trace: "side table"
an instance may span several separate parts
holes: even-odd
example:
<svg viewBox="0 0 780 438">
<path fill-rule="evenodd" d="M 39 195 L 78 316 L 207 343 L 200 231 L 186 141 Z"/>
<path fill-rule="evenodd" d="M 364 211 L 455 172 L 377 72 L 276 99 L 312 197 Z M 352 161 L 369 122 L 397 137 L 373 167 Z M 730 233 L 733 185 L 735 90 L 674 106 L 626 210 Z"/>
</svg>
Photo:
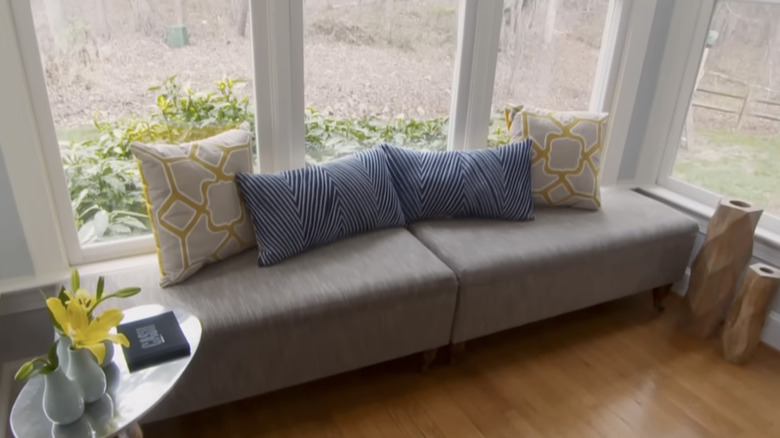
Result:
<svg viewBox="0 0 780 438">
<path fill-rule="evenodd" d="M 16 438 L 111 438 L 142 438 L 143 434 L 138 422 L 142 417 L 162 400 L 174 386 L 189 364 L 197 351 L 202 331 L 200 320 L 187 311 L 179 308 L 169 308 L 159 305 L 144 305 L 125 310 L 123 322 L 130 322 L 169 311 L 173 311 L 190 345 L 191 354 L 187 357 L 167 362 L 130 373 L 121 350 L 117 351 L 111 364 L 104 369 L 107 380 L 107 392 L 100 400 L 86 405 L 85 414 L 74 423 L 62 426 L 52 424 L 43 412 L 42 401 L 44 384 L 42 378 L 34 378 L 27 382 L 14 403 L 10 418 L 11 430 Z"/>
</svg>

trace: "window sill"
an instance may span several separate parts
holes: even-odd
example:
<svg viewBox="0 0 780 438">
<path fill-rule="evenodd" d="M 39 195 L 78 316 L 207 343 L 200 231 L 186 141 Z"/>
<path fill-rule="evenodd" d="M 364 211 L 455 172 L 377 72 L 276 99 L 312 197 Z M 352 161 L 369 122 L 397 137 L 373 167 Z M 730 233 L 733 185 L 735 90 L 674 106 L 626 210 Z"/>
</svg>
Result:
<svg viewBox="0 0 780 438">
<path fill-rule="evenodd" d="M 70 278 L 70 267 L 62 271 L 42 276 L 30 276 L 17 278 L 4 282 L 0 282 L 0 316 L 45 308 L 45 306 L 38 291 L 51 289 L 60 284 L 64 284 Z M 84 264 L 75 267 L 82 276 L 105 275 L 152 264 L 157 265 L 157 257 L 156 253 L 125 257 L 106 261 Z"/>
<path fill-rule="evenodd" d="M 715 207 L 696 201 L 679 193 L 660 186 L 655 185 L 636 188 L 637 192 L 655 199 L 679 210 L 691 216 L 699 222 L 699 227 L 702 234 L 706 234 L 707 224 L 714 213 Z M 763 228 L 759 225 L 755 233 L 755 244 L 753 250 L 753 256 L 774 265 L 780 265 L 780 235 Z"/>
</svg>

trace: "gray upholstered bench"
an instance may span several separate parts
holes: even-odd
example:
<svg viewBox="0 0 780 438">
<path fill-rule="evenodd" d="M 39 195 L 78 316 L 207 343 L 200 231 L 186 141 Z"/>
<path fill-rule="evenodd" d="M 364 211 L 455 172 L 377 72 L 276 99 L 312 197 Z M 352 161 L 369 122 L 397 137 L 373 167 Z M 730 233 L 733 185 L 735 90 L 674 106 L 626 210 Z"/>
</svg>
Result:
<svg viewBox="0 0 780 438">
<path fill-rule="evenodd" d="M 449 344 L 458 285 L 453 273 L 404 228 L 395 228 L 356 236 L 310 251 L 273 266 L 260 268 L 256 264 L 257 250 L 253 249 L 208 267 L 181 284 L 162 289 L 158 286 L 159 270 L 156 265 L 108 274 L 106 280 L 107 291 L 120 286 L 135 285 L 143 287 L 142 293 L 130 299 L 110 303 L 126 307 L 149 303 L 185 308 L 200 318 L 203 330 L 199 351 L 173 391 L 144 421 L 169 417 L 248 397 Z"/>
<path fill-rule="evenodd" d="M 534 223 L 481 220 L 452 220 L 421 222 L 409 226 L 411 231 L 401 228 L 371 232 L 315 249 L 273 266 L 257 268 L 255 249 L 210 266 L 182 283 L 162 290 L 158 285 L 159 273 L 156 264 L 106 274 L 108 291 L 119 286 L 138 285 L 144 289 L 140 295 L 117 303 L 127 307 L 150 302 L 187 309 L 199 317 L 204 327 L 199 352 L 175 389 L 153 412 L 146 421 L 182 414 L 384 361 L 484 335 L 642 291 L 669 284 L 683 276 L 698 230 L 694 220 L 657 202 L 630 191 L 603 190 L 603 210 L 587 211 L 566 208 L 538 209 Z"/>
<path fill-rule="evenodd" d="M 604 189 L 602 193 L 602 209 L 597 211 L 556 208 L 537 208 L 535 222 L 517 222 L 482 220 L 445 220 L 420 222 L 410 225 L 411 232 L 455 272 L 459 281 L 458 304 L 453 326 L 452 341 L 456 343 L 658 287 L 666 286 L 683 277 L 698 230 L 697 223 L 686 215 L 632 191 Z"/>
</svg>

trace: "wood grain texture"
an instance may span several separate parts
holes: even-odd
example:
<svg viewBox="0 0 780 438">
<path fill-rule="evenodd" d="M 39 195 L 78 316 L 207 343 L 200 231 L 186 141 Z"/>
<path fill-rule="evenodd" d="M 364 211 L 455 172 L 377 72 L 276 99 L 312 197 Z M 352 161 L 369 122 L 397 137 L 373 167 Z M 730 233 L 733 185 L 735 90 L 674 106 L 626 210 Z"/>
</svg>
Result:
<svg viewBox="0 0 780 438">
<path fill-rule="evenodd" d="M 743 363 L 750 359 L 758 346 L 771 303 L 780 283 L 780 271 L 768 265 L 757 263 L 750 266 L 745 275 L 740 289 L 735 300 L 728 313 L 722 338 L 723 354 L 726 359 L 733 363 Z"/>
<path fill-rule="evenodd" d="M 711 336 L 716 333 L 723 321 L 736 292 L 737 283 L 752 255 L 754 230 L 763 211 L 744 202 L 723 198 L 708 224 L 706 237 L 703 246 L 691 265 L 691 274 L 688 291 L 685 299 L 690 308 L 692 318 L 687 328 L 693 333 L 703 338 Z"/>
<path fill-rule="evenodd" d="M 447 357 L 443 354 L 427 374 L 419 374 L 419 354 L 316 382 L 165 421 L 144 425 L 145 438 L 172 437 L 268 438 L 351 437 L 383 438 L 408 437 L 473 437 L 477 438 L 560 437 L 780 437 L 776 411 L 780 401 L 780 354 L 762 345 L 751 362 L 740 368 L 721 359 L 719 340 L 703 340 L 680 331 L 677 327 L 684 306 L 676 294 L 666 298 L 667 311 L 659 314 L 648 304 L 647 294 L 632 297 L 469 342 L 467 352 L 455 366 L 446 365 Z"/>
</svg>

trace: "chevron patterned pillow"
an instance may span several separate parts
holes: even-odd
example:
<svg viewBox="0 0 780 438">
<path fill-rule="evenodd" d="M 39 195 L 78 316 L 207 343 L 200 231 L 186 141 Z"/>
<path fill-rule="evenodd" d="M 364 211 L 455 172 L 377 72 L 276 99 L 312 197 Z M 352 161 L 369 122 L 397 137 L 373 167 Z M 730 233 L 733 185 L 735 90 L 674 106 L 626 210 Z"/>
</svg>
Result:
<svg viewBox="0 0 780 438">
<path fill-rule="evenodd" d="M 400 203 L 388 171 L 386 154 L 380 149 L 374 148 L 351 156 L 317 166 L 286 171 L 274 174 L 238 174 L 236 180 L 243 197 L 245 205 L 252 219 L 259 248 L 258 264 L 262 266 L 275 264 L 304 251 L 359 233 L 390 227 L 404 226 L 404 219 Z"/>
<path fill-rule="evenodd" d="M 421 219 L 448 218 L 481 218 L 504 219 L 523 221 L 532 220 L 534 216 L 531 191 L 530 140 L 493 149 L 462 151 L 423 152 L 386 145 L 381 146 L 388 156 L 390 172 L 408 224 Z"/>
</svg>

